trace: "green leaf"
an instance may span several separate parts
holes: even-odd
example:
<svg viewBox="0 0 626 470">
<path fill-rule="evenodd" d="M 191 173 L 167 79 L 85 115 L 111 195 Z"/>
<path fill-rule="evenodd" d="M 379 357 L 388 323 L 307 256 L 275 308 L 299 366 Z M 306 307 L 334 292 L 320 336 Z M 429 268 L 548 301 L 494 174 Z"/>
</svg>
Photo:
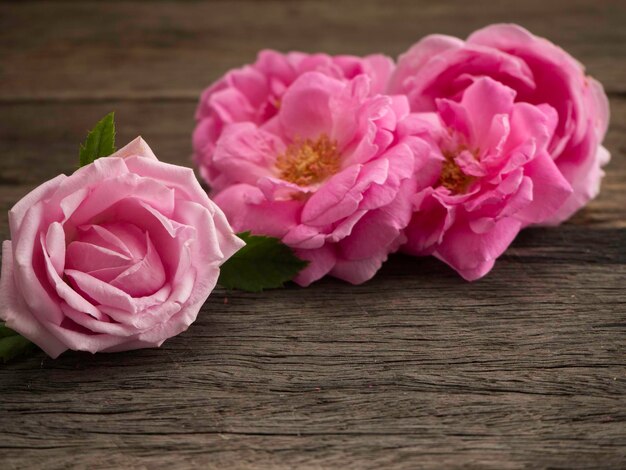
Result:
<svg viewBox="0 0 626 470">
<path fill-rule="evenodd" d="M 84 144 L 80 144 L 79 157 L 79 163 L 80 167 L 87 165 L 99 158 L 108 156 L 115 152 L 115 148 L 114 144 L 115 138 L 115 132 L 114 113 L 111 112 L 98 122 L 94 128 L 89 132 Z"/>
<path fill-rule="evenodd" d="M 0 327 L 0 358 L 4 363 L 16 357 L 30 353 L 36 349 L 35 345 L 25 338 L 2 324 Z"/>
<path fill-rule="evenodd" d="M 265 289 L 282 287 L 284 283 L 290 280 L 309 263 L 295 256 L 292 250 L 278 239 L 271 237 L 251 235 L 249 231 L 237 235 L 247 244 L 222 265 L 218 282 L 224 287 L 252 292 L 260 292 Z"/>
<path fill-rule="evenodd" d="M 17 333 L 9 328 L 4 324 L 0 324 L 0 338 L 2 338 L 16 335 Z"/>
</svg>

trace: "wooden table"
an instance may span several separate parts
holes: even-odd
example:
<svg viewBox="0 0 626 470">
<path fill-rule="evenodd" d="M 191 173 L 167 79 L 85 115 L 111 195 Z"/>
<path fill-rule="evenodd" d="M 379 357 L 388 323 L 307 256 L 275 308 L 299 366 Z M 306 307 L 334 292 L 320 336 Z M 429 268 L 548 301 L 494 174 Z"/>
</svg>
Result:
<svg viewBox="0 0 626 470">
<path fill-rule="evenodd" d="M 470 285 L 437 260 L 394 256 L 375 279 L 357 288 L 329 278 L 303 290 L 294 286 L 261 294 L 215 291 L 190 330 L 156 350 L 96 355 L 68 352 L 54 362 L 41 353 L 0 367 L 0 460 L 2 468 L 331 468 L 442 468 L 446 467 L 533 468 L 624 468 L 626 464 L 626 133 L 626 7 L 621 1 L 389 1 L 236 1 L 205 2 L 9 2 L 0 5 L 0 205 L 3 214 L 30 189 L 61 172 L 74 171 L 78 145 L 92 124 L 110 110 L 116 110 L 120 145 L 142 133 L 162 160 L 188 165 L 195 102 L 202 88 L 231 67 L 251 61 L 260 47 L 362 54 L 375 51 L 396 55 L 425 33 L 440 32 L 463 36 L 490 22 L 515 21 L 563 46 L 588 66 L 589 72 L 603 82 L 611 98 L 612 120 L 606 143 L 613 155 L 600 196 L 563 227 L 524 230 L 487 278 Z M 0 236 L 9 237 L 5 215 L 0 218 Z"/>
</svg>

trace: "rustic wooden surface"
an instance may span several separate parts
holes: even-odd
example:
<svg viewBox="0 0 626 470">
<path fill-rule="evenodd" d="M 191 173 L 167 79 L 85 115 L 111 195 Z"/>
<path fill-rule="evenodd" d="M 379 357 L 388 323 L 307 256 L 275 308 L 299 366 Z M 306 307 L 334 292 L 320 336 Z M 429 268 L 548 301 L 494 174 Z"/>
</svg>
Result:
<svg viewBox="0 0 626 470">
<path fill-rule="evenodd" d="M 229 68 L 252 60 L 259 47 L 362 54 L 376 50 L 396 55 L 425 33 L 440 32 L 463 36 L 489 22 L 515 21 L 553 40 L 578 57 L 607 88 L 612 105 L 612 123 L 606 143 L 613 155 L 600 197 L 561 228 L 525 230 L 487 278 L 469 285 L 436 260 L 394 256 L 373 281 L 356 288 L 328 278 L 304 290 L 294 286 L 262 294 L 215 291 L 192 328 L 160 349 L 96 356 L 68 352 L 55 362 L 40 354 L 0 367 L 0 461 L 3 468 L 421 468 L 626 468 L 626 53 L 626 7 L 622 1 L 378 1 L 313 1 L 113 2 L 7 2 L 0 5 L 0 210 L 2 214 L 30 189 L 53 175 L 74 170 L 78 145 L 91 125 L 109 110 L 116 110 L 120 144 L 141 133 L 163 160 L 188 165 L 195 99 L 202 88 Z M 0 218 L 0 236 L 9 237 L 5 215 Z"/>
</svg>

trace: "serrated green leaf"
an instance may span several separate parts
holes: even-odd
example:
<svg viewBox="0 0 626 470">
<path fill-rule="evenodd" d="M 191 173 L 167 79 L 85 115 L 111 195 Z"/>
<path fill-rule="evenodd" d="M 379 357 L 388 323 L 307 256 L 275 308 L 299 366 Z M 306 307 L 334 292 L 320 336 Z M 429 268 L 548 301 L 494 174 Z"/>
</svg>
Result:
<svg viewBox="0 0 626 470">
<path fill-rule="evenodd" d="M 19 334 L 2 324 L 0 327 L 0 359 L 5 363 L 14 358 L 31 352 L 36 350 L 36 346 L 27 339 L 19 335 Z"/>
<path fill-rule="evenodd" d="M 294 278 L 308 263 L 296 257 L 291 249 L 276 238 L 263 236 L 252 235 L 248 232 L 238 234 L 247 244 L 222 265 L 218 283 L 226 288 L 237 289 L 252 292 L 260 292 L 265 289 L 282 287 L 284 283 Z"/>
<path fill-rule="evenodd" d="M 114 144 L 115 138 L 115 132 L 114 113 L 111 112 L 98 122 L 94 128 L 89 132 L 84 144 L 80 144 L 79 157 L 79 163 L 80 167 L 87 165 L 99 158 L 108 156 L 115 152 L 115 148 Z"/>
</svg>

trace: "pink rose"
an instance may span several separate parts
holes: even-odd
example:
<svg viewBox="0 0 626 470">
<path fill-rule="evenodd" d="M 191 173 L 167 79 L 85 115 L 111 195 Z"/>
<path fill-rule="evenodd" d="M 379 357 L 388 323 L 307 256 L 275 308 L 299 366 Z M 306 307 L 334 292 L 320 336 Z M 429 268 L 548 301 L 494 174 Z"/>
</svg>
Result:
<svg viewBox="0 0 626 470">
<path fill-rule="evenodd" d="M 202 175 L 214 190 L 219 190 L 231 184 L 241 182 L 235 177 L 226 177 L 214 163 L 214 154 L 216 142 L 226 127 L 231 123 L 250 122 L 260 126 L 276 115 L 281 105 L 283 95 L 288 88 L 298 77 L 307 72 L 316 71 L 337 79 L 351 79 L 360 74 L 367 74 L 371 79 L 371 93 L 382 93 L 386 87 L 394 66 L 392 59 L 382 55 L 372 55 L 362 58 L 347 55 L 339 56 L 331 56 L 324 54 L 308 54 L 297 52 L 285 54 L 270 50 L 265 50 L 260 52 L 255 63 L 229 72 L 202 93 L 196 115 L 197 125 L 193 135 L 194 159 L 200 170 Z"/>
<path fill-rule="evenodd" d="M 371 279 L 389 253 L 396 250 L 404 240 L 402 233 L 411 216 L 411 197 L 416 191 L 413 171 L 426 160 L 415 156 L 428 153 L 428 144 L 417 138 L 399 131 L 409 113 L 406 97 L 371 96 L 370 78 L 363 74 L 350 81 L 337 79 L 318 72 L 309 72 L 300 76 L 283 95 L 281 106 L 274 117 L 260 125 L 250 122 L 232 124 L 225 128 L 215 147 L 214 163 L 225 179 L 243 181 L 222 191 L 214 198 L 236 229 L 277 237 L 311 263 L 294 279 L 301 285 L 306 285 L 328 274 L 355 284 Z"/>
<path fill-rule="evenodd" d="M 425 113 L 414 115 L 404 123 L 412 133 L 418 133 L 431 142 L 431 152 L 439 156 L 428 168 L 421 171 L 419 177 L 429 187 L 416 193 L 414 200 L 415 214 L 405 233 L 408 239 L 402 250 L 415 255 L 433 254 L 454 268 L 467 280 L 473 280 L 483 276 L 492 268 L 496 258 L 502 254 L 522 228 L 530 224 L 543 223 L 554 216 L 573 191 L 548 153 L 548 146 L 557 123 L 557 113 L 548 105 L 535 106 L 528 103 L 515 101 L 516 91 L 489 78 L 478 78 L 466 89 L 459 102 L 446 99 L 437 100 L 437 113 Z"/>
<path fill-rule="evenodd" d="M 38 345 L 53 359 L 67 349 L 109 352 L 159 346 L 167 339 L 184 331 L 195 319 L 201 306 L 216 284 L 220 265 L 244 244 L 233 233 L 220 209 L 211 202 L 196 180 L 192 170 L 159 162 L 145 142 L 138 138 L 110 157 L 99 159 L 68 176 L 61 175 L 35 189 L 14 206 L 9 215 L 12 241 L 4 241 L 0 287 L 0 317 L 13 329 Z"/>
<path fill-rule="evenodd" d="M 443 35 L 428 35 L 400 57 L 397 68 L 390 85 L 391 93 L 407 93 L 413 111 L 431 111 L 436 109 L 436 98 L 447 98 L 459 101 L 463 93 L 477 78 L 487 76 L 517 91 L 516 101 L 534 104 L 548 104 L 558 112 L 557 126 L 547 148 L 558 168 L 573 188 L 573 192 L 563 206 L 543 223 L 557 224 L 565 220 L 597 195 L 603 173 L 601 167 L 607 163 L 610 156 L 607 150 L 600 145 L 606 132 L 609 118 L 608 100 L 601 85 L 594 79 L 585 75 L 583 67 L 567 53 L 545 39 L 537 37 L 519 26 L 502 24 L 487 27 L 472 34 L 466 41 Z"/>
</svg>

